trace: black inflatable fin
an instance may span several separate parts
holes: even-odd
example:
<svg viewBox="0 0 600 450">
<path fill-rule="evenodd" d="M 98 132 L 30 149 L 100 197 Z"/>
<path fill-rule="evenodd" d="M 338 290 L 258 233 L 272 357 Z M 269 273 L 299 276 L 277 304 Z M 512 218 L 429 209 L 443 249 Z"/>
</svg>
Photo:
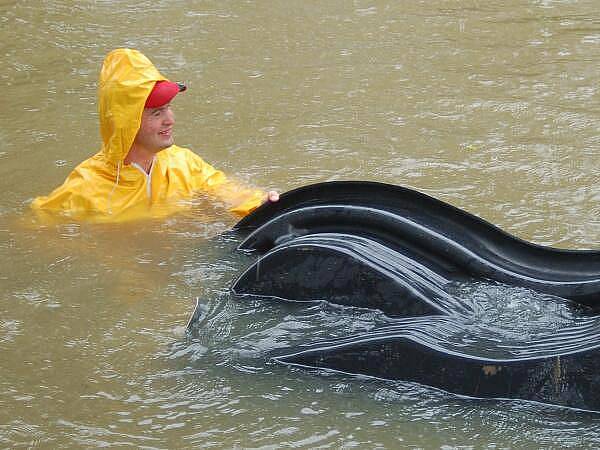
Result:
<svg viewBox="0 0 600 450">
<path fill-rule="evenodd" d="M 301 237 L 280 245 L 259 259 L 240 276 L 232 287 L 233 293 L 256 295 L 299 301 L 325 300 L 334 303 L 349 306 L 378 309 L 390 316 L 412 316 L 448 313 L 447 303 L 453 303 L 453 298 L 442 288 L 448 283 L 447 279 L 423 265 L 374 241 L 358 236 L 335 234 L 320 234 Z"/>
<path fill-rule="evenodd" d="M 239 249 L 266 252 L 280 244 L 308 234 L 336 233 L 366 237 L 407 255 L 449 278 L 480 277 L 534 289 L 538 291 L 571 299 L 579 303 L 595 306 L 600 300 L 600 250 L 569 250 L 540 246 L 512 236 L 480 218 L 421 193 L 402 187 L 370 182 L 334 182 L 307 186 L 282 195 L 279 203 L 264 205 L 238 223 L 235 228 L 242 232 L 250 232 Z"/>
<path fill-rule="evenodd" d="M 385 379 L 414 382 L 464 396 L 476 398 L 519 399 L 546 403 L 593 411 L 600 411 L 600 398 L 597 394 L 600 384 L 600 350 L 592 346 L 574 353 L 565 353 L 568 343 L 563 346 L 549 339 L 537 345 L 548 347 L 541 354 L 520 358 L 500 358 L 482 357 L 461 353 L 459 348 L 439 348 L 419 341 L 405 331 L 402 335 L 383 335 L 377 338 L 359 337 L 315 345 L 310 348 L 277 356 L 273 359 L 283 363 L 313 369 L 327 369 L 345 373 L 365 375 Z"/>
<path fill-rule="evenodd" d="M 239 250 L 259 253 L 259 258 L 234 282 L 233 293 L 303 301 L 322 300 L 355 307 L 379 309 L 391 317 L 392 325 L 333 341 L 314 343 L 296 350 L 284 349 L 273 358 L 282 363 L 419 383 L 467 397 L 524 399 L 600 412 L 600 317 L 558 316 L 553 330 L 536 329 L 519 342 L 504 342 L 506 327 L 494 324 L 497 333 L 476 325 L 476 304 L 457 300 L 449 286 L 484 279 L 541 292 L 542 301 L 564 302 L 564 309 L 573 313 L 571 301 L 600 308 L 600 250 L 566 250 L 537 245 L 512 236 L 484 220 L 450 205 L 408 188 L 372 182 L 332 182 L 307 186 L 282 194 L 279 202 L 263 205 L 236 225 L 235 230 L 245 236 Z M 460 342 L 453 342 L 451 336 L 468 336 Z"/>
</svg>

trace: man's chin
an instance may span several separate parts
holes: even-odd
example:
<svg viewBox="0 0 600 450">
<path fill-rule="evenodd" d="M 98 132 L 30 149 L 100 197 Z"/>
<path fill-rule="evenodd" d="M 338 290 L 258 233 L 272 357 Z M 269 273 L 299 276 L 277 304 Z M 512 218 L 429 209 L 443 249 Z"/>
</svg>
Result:
<svg viewBox="0 0 600 450">
<path fill-rule="evenodd" d="M 174 142 L 173 143 L 173 139 L 172 139 L 168 142 L 163 142 L 160 146 L 158 151 L 160 151 L 168 148 L 172 146 Z"/>
</svg>

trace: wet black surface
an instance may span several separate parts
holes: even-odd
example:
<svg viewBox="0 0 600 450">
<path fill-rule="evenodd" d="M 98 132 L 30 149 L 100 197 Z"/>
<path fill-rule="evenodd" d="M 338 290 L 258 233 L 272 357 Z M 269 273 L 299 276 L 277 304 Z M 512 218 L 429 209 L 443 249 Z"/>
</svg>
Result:
<svg viewBox="0 0 600 450">
<path fill-rule="evenodd" d="M 282 195 L 281 202 L 264 206 L 235 226 L 237 231 L 250 233 L 238 248 L 263 253 L 232 285 L 234 295 L 297 301 L 324 301 L 346 306 L 382 310 L 388 322 L 354 335 L 328 340 L 320 340 L 273 351 L 272 358 L 285 364 L 419 383 L 467 397 L 523 399 L 594 411 L 600 410 L 598 391 L 600 384 L 600 321 L 587 305 L 595 303 L 600 287 L 600 251 L 568 251 L 535 245 L 515 238 L 483 220 L 430 197 L 408 189 L 375 183 L 341 182 L 308 186 Z M 507 305 L 492 304 L 493 298 L 474 295 L 473 287 L 480 283 L 506 290 L 501 298 Z M 511 294 L 521 299 L 513 306 Z M 527 312 L 536 311 L 535 316 L 527 316 Z"/>
<path fill-rule="evenodd" d="M 319 344 L 316 348 L 275 358 L 280 362 L 313 368 L 322 368 L 389 379 L 411 381 L 435 387 L 450 392 L 471 397 L 523 399 L 589 410 L 600 411 L 600 400 L 597 394 L 600 383 L 600 352 L 594 348 L 567 355 L 551 355 L 522 359 L 517 358 L 500 360 L 450 352 L 445 349 L 433 348 L 416 341 L 411 337 L 399 337 L 389 334 L 376 339 L 364 341 L 358 340 L 342 343 Z M 555 345 L 546 352 L 560 351 L 560 345 Z"/>
<path fill-rule="evenodd" d="M 571 299 L 579 303 L 595 306 L 600 300 L 600 251 L 559 249 L 532 244 L 510 235 L 480 218 L 431 197 L 410 189 L 386 184 L 367 182 L 334 182 L 311 185 L 283 194 L 279 202 L 265 205 L 239 222 L 235 228 L 243 233 L 250 233 L 239 247 L 243 250 L 256 250 L 263 253 L 283 243 L 307 234 L 334 233 L 349 234 L 368 238 L 406 255 L 446 277 L 458 279 L 469 277 L 487 278 L 509 284 L 528 287 L 543 292 Z"/>
</svg>

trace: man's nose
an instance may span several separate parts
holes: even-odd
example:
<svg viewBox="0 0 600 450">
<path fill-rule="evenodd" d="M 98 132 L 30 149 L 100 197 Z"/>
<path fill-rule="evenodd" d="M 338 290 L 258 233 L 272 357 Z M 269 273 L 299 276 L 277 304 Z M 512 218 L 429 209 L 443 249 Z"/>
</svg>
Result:
<svg viewBox="0 0 600 450">
<path fill-rule="evenodd" d="M 175 123 L 175 116 L 173 112 L 170 108 L 168 108 L 164 117 L 163 123 L 166 125 L 171 125 Z"/>
</svg>

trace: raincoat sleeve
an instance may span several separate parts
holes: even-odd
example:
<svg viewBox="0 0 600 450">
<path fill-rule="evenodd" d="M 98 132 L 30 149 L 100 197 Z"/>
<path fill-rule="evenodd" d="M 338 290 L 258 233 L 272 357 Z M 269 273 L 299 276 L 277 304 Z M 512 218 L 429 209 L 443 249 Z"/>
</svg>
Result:
<svg viewBox="0 0 600 450">
<path fill-rule="evenodd" d="M 89 187 L 85 180 L 84 171 L 79 167 L 72 171 L 62 185 L 57 188 L 47 196 L 42 196 L 35 198 L 31 205 L 34 210 L 59 211 L 75 214 L 86 211 L 92 211 L 96 209 L 96 205 L 85 195 L 86 191 Z"/>
<path fill-rule="evenodd" d="M 189 165 L 192 171 L 193 176 L 202 184 L 204 189 L 210 194 L 222 201 L 229 207 L 229 211 L 238 216 L 242 217 L 250 213 L 264 202 L 267 196 L 266 192 L 256 189 L 246 187 L 228 178 L 222 171 L 218 170 L 191 151 L 188 151 Z"/>
</svg>

